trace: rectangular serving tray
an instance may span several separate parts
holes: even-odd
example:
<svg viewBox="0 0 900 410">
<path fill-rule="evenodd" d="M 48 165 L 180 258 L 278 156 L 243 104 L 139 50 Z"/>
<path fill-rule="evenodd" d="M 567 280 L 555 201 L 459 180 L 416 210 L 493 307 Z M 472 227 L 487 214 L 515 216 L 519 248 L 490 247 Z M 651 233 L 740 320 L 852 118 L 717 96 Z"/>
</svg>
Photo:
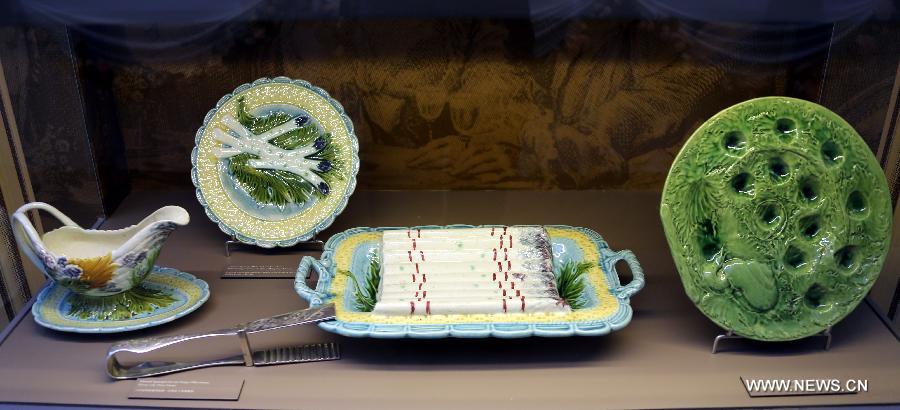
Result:
<svg viewBox="0 0 900 410">
<path fill-rule="evenodd" d="M 391 227 L 372 228 L 364 227 L 354 228 L 332 236 L 326 243 L 320 261 L 307 255 L 302 259 L 295 278 L 295 291 L 313 307 L 330 302 L 335 302 L 336 320 L 323 322 L 318 325 L 328 331 L 352 337 L 401 338 L 439 338 L 450 337 L 473 338 L 489 337 L 512 338 L 535 336 L 551 337 L 604 335 L 624 327 L 630 322 L 632 315 L 629 298 L 645 286 L 644 274 L 634 254 L 629 250 L 613 251 L 598 233 L 586 228 L 557 225 L 543 225 L 549 233 L 555 268 L 569 262 L 593 261 L 597 263 L 582 278 L 586 285 L 581 296 L 583 307 L 567 313 L 511 313 L 460 315 L 388 316 L 359 311 L 355 306 L 352 282 L 343 273 L 350 272 L 361 283 L 371 260 L 378 252 L 382 232 L 388 230 L 403 230 L 454 229 L 479 227 L 503 228 L 499 225 L 450 225 L 444 226 Z M 630 283 L 621 285 L 615 266 L 621 260 L 629 265 L 633 277 Z M 318 273 L 318 281 L 314 290 L 305 283 L 312 269 Z"/>
</svg>

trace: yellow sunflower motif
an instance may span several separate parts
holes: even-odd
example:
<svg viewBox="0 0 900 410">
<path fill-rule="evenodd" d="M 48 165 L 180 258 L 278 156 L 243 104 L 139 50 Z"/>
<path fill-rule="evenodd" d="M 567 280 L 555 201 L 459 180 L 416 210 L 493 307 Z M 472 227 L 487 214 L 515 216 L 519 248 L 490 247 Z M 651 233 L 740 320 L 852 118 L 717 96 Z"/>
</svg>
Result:
<svg viewBox="0 0 900 410">
<path fill-rule="evenodd" d="M 110 281 L 116 269 L 119 265 L 112 262 L 112 254 L 110 253 L 104 256 L 80 259 L 71 259 L 69 263 L 79 266 L 82 270 L 79 280 L 89 283 L 90 288 L 100 288 Z"/>
</svg>

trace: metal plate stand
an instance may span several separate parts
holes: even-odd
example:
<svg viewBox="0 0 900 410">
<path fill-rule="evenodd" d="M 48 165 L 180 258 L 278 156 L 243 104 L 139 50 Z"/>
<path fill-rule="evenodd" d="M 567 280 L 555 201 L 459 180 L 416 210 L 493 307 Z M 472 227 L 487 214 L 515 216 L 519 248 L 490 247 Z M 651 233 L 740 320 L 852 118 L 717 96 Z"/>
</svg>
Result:
<svg viewBox="0 0 900 410">
<path fill-rule="evenodd" d="M 719 346 L 721 341 L 728 340 L 749 340 L 741 336 L 734 334 L 733 331 L 728 331 L 727 333 L 718 335 L 714 340 L 712 347 L 712 354 L 715 354 L 719 352 Z M 823 350 L 829 351 L 832 339 L 831 326 L 819 333 L 808 337 L 820 337 L 824 338 L 824 345 Z"/>
<path fill-rule="evenodd" d="M 315 236 L 308 241 L 301 241 L 294 245 L 298 250 L 315 251 L 322 251 L 324 247 L 324 241 L 317 239 Z M 225 241 L 224 246 L 226 258 L 231 256 L 231 247 L 245 245 L 244 243 L 238 240 L 232 235 L 231 238 Z"/>
</svg>

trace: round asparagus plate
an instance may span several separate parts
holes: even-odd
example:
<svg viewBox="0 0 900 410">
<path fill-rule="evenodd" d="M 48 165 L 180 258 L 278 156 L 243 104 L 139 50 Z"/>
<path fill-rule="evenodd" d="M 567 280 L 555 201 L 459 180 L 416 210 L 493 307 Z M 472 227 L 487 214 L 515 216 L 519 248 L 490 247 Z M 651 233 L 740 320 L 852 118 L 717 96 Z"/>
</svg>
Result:
<svg viewBox="0 0 900 410">
<path fill-rule="evenodd" d="M 329 96 L 327 92 L 304 81 L 278 77 L 273 79 L 264 78 L 241 86 L 222 98 L 206 116 L 196 135 L 196 146 L 192 153 L 192 181 L 196 187 L 197 195 L 207 214 L 224 232 L 243 242 L 263 247 L 290 246 L 310 238 L 327 227 L 344 208 L 355 187 L 355 180 L 359 167 L 358 142 L 353 132 L 353 125 L 340 104 Z"/>
<path fill-rule="evenodd" d="M 633 317 L 629 299 L 644 286 L 644 273 L 631 251 L 612 251 L 599 234 L 589 229 L 566 226 L 486 226 L 452 225 L 445 226 L 354 228 L 335 235 L 328 240 L 320 260 L 304 256 L 297 271 L 294 290 L 313 307 L 334 301 L 337 319 L 318 324 L 325 330 L 351 337 L 403 338 L 488 337 L 512 338 L 535 336 L 590 336 L 603 335 L 626 326 Z M 627 263 L 634 277 L 629 284 L 621 285 L 615 266 L 620 260 Z M 318 282 L 313 290 L 305 281 L 313 270 L 318 273 Z"/>
</svg>

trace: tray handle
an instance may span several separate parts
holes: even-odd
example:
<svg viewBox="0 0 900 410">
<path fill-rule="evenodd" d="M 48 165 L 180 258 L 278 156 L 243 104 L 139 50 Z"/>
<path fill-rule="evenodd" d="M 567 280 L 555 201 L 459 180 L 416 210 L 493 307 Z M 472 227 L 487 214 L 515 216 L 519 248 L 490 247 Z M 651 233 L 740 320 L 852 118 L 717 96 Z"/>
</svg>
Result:
<svg viewBox="0 0 900 410">
<path fill-rule="evenodd" d="M 608 268 L 616 279 L 616 287 L 611 291 L 620 299 L 630 298 L 644 287 L 645 281 L 643 270 L 637 260 L 636 256 L 629 250 L 623 250 L 618 252 L 614 252 L 608 261 Z M 615 266 L 617 262 L 623 260 L 628 264 L 632 272 L 633 277 L 630 283 L 623 285 L 619 282 L 619 276 Z"/>
<path fill-rule="evenodd" d="M 310 256 L 303 256 L 296 272 L 294 288 L 300 297 L 308 301 L 311 307 L 321 305 L 329 296 L 325 289 L 327 283 L 330 283 L 331 278 L 327 268 L 321 262 Z M 306 279 L 310 276 L 311 270 L 315 270 L 319 276 L 316 289 L 311 289 L 306 283 Z"/>
</svg>

